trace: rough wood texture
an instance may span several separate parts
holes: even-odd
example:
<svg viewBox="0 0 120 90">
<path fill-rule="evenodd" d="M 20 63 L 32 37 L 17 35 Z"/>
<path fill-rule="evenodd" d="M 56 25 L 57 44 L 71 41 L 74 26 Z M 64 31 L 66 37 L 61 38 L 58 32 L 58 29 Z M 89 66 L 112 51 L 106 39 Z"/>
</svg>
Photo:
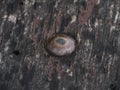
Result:
<svg viewBox="0 0 120 90">
<path fill-rule="evenodd" d="M 0 90 L 120 90 L 120 0 L 0 0 Z M 61 57 L 57 57 L 52 55 L 46 51 L 45 46 L 46 41 L 51 35 L 57 33 L 65 33 L 70 35 L 76 39 L 78 43 L 78 46 L 76 50 L 72 55 Z"/>
</svg>

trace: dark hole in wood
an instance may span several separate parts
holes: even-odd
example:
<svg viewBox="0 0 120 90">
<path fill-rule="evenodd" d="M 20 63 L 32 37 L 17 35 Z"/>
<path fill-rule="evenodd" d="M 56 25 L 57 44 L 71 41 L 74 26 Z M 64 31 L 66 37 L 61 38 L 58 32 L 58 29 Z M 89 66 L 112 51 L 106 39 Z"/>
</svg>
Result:
<svg viewBox="0 0 120 90">
<path fill-rule="evenodd" d="M 22 6 L 25 4 L 23 2 L 19 2 L 19 5 Z"/>
<path fill-rule="evenodd" d="M 86 1 L 82 1 L 81 4 L 84 9 L 85 11 L 86 9 L 87 4 Z"/>
<path fill-rule="evenodd" d="M 110 86 L 110 90 L 117 90 L 117 88 L 115 84 L 111 84 Z"/>
<path fill-rule="evenodd" d="M 14 52 L 13 50 L 13 54 L 18 56 L 20 54 L 19 50 L 15 50 Z"/>
</svg>

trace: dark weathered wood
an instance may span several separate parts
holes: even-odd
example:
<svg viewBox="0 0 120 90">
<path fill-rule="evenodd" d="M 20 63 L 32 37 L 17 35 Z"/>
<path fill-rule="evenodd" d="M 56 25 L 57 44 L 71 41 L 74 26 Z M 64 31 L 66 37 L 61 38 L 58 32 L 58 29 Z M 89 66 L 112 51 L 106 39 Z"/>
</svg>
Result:
<svg viewBox="0 0 120 90">
<path fill-rule="evenodd" d="M 120 0 L 0 0 L 0 90 L 120 90 Z M 77 44 L 76 51 L 70 55 L 66 56 L 57 57 L 52 55 L 46 51 L 45 46 L 46 42 L 49 38 L 51 36 L 56 33 L 64 33 L 70 35 L 77 40 Z"/>
</svg>

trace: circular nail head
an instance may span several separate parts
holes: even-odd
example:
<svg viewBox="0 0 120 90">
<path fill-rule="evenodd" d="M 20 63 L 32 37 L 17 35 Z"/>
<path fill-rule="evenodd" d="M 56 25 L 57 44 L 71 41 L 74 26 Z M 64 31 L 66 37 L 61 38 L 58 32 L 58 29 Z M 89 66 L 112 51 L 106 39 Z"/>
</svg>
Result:
<svg viewBox="0 0 120 90">
<path fill-rule="evenodd" d="M 53 54 L 57 56 L 62 56 L 72 54 L 70 53 L 74 52 L 76 45 L 74 44 L 76 44 L 74 39 L 71 37 L 67 35 L 63 34 L 56 34 L 58 35 L 54 35 L 48 40 L 47 45 L 47 50 L 48 50 Z"/>
</svg>

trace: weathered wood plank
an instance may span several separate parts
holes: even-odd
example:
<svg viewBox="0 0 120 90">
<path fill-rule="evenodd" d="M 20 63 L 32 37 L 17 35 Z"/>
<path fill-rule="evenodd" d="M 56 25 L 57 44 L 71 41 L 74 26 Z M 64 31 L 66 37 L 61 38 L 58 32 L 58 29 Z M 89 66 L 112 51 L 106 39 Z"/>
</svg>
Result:
<svg viewBox="0 0 120 90">
<path fill-rule="evenodd" d="M 120 0 L 0 0 L 0 61 L 0 90 L 120 90 Z M 78 44 L 76 50 L 73 54 L 66 56 L 57 57 L 52 55 L 46 51 L 45 46 L 46 41 L 55 33 L 64 33 L 70 35 L 75 38 Z"/>
</svg>

